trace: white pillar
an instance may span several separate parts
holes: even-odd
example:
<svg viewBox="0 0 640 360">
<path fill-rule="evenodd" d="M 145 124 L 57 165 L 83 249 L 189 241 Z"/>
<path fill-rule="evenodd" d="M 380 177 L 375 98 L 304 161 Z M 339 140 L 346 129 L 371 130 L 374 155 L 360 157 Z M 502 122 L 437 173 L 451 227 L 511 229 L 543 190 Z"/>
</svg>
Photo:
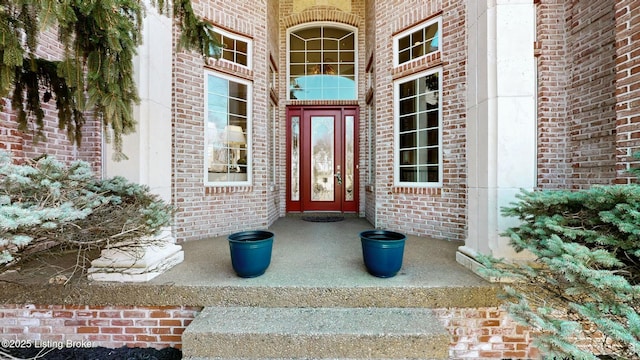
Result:
<svg viewBox="0 0 640 360">
<path fill-rule="evenodd" d="M 514 259 L 525 256 L 514 252 L 508 243 L 508 238 L 500 236 L 507 228 L 518 224 L 516 219 L 501 216 L 501 208 L 513 201 L 521 188 L 532 189 L 536 184 L 536 141 L 537 137 L 536 120 L 536 67 L 534 55 L 535 27 L 535 7 L 532 0 L 499 0 L 487 1 L 467 0 L 468 63 L 467 122 L 468 202 L 468 236 L 463 247 L 458 248 L 457 260 L 463 264 L 473 267 L 473 257 L 478 253 Z"/>
<path fill-rule="evenodd" d="M 137 123 L 136 133 L 125 136 L 123 140 L 123 150 L 129 159 L 118 162 L 113 161 L 113 152 L 111 144 L 106 144 L 103 164 L 105 177 L 122 176 L 133 182 L 148 185 L 151 191 L 159 195 L 165 201 L 171 204 L 172 145 L 171 123 L 172 79 L 172 20 L 167 16 L 159 15 L 154 7 L 147 4 L 147 14 L 143 24 L 143 41 L 134 60 L 134 69 L 135 79 L 141 101 L 134 109 L 134 116 Z M 181 246 L 176 245 L 170 227 L 159 236 L 160 243 L 135 252 L 126 252 L 115 250 L 104 250 L 99 258 L 93 261 L 89 274 L 90 279 L 106 281 L 147 281 L 182 261 L 184 257 Z"/>
</svg>

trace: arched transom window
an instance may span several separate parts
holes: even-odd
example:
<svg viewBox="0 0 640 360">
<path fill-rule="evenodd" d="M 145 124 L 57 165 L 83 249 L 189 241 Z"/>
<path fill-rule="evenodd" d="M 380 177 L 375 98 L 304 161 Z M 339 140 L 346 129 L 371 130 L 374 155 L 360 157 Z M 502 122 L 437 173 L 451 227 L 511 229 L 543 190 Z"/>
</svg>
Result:
<svg viewBox="0 0 640 360">
<path fill-rule="evenodd" d="M 315 24 L 311 27 L 307 26 L 294 28 L 289 33 L 289 69 L 289 99 L 310 100 L 351 100 L 356 99 L 356 68 L 355 29 L 350 27 L 338 26 L 334 24 Z"/>
</svg>

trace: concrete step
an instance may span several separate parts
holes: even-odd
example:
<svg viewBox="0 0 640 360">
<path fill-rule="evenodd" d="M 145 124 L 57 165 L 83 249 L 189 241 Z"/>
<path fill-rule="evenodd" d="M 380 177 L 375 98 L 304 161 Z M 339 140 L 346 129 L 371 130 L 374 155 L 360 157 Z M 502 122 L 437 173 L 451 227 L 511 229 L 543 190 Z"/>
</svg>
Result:
<svg viewBox="0 0 640 360">
<path fill-rule="evenodd" d="M 429 309 L 419 308 L 272 308 L 250 307 L 206 307 L 186 329 L 182 337 L 182 350 L 184 359 L 375 359 L 447 359 L 450 340 L 449 334 L 433 316 Z"/>
</svg>

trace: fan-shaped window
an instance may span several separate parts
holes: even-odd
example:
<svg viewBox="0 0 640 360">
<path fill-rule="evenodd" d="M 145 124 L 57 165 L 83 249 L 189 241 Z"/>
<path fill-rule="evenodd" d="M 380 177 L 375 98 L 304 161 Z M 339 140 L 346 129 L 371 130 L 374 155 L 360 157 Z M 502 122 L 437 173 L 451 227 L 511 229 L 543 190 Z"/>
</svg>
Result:
<svg viewBox="0 0 640 360">
<path fill-rule="evenodd" d="M 304 100 L 351 100 L 356 99 L 356 71 L 355 30 L 334 25 L 320 25 L 313 27 L 305 27 L 292 30 L 289 35 L 289 98 Z"/>
</svg>

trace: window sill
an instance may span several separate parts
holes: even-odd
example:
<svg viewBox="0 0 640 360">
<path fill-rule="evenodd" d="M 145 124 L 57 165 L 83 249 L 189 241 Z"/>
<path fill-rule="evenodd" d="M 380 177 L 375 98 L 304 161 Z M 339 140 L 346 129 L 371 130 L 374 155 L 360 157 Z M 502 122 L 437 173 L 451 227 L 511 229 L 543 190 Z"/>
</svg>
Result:
<svg viewBox="0 0 640 360">
<path fill-rule="evenodd" d="M 205 182 L 206 192 L 207 194 L 220 193 L 227 193 L 248 192 L 252 191 L 252 186 L 248 178 L 248 173 L 238 173 L 234 172 L 226 173 L 219 173 L 209 172 L 207 182 Z"/>
<path fill-rule="evenodd" d="M 434 187 L 436 186 L 407 186 L 395 185 L 391 188 L 393 193 L 411 194 L 428 195 L 441 195 L 442 189 L 440 186 Z"/>
</svg>

